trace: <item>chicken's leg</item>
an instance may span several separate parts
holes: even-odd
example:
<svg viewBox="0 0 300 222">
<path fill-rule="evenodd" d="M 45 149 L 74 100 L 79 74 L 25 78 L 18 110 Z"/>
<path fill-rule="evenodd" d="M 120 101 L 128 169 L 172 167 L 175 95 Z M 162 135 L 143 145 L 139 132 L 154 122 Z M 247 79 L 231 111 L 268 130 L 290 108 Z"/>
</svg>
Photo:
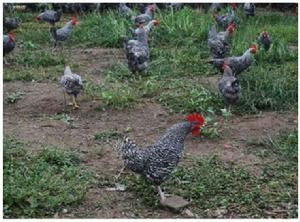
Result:
<svg viewBox="0 0 300 222">
<path fill-rule="evenodd" d="M 78 109 L 80 106 L 77 104 L 75 96 L 73 94 L 72 98 L 73 96 L 73 109 Z"/>
<path fill-rule="evenodd" d="M 125 170 L 125 166 L 123 167 L 122 168 L 119 173 L 115 178 L 115 180 L 119 180 L 118 179 L 124 171 Z"/>
</svg>

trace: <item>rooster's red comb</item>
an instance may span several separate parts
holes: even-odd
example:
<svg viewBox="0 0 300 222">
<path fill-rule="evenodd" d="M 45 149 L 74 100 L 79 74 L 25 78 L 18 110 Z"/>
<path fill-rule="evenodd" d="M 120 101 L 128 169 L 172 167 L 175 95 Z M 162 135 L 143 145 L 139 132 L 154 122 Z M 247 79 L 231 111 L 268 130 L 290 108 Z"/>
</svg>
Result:
<svg viewBox="0 0 300 222">
<path fill-rule="evenodd" d="M 199 114 L 195 113 L 191 114 L 189 114 L 186 119 L 188 120 L 186 121 L 192 122 L 196 122 L 200 125 L 203 125 L 204 123 L 204 117 Z"/>
<path fill-rule="evenodd" d="M 232 9 L 235 10 L 236 10 L 237 6 L 235 3 L 230 3 Z"/>
<path fill-rule="evenodd" d="M 257 49 L 257 48 L 256 44 L 251 44 L 249 48 L 252 48 Z"/>
</svg>

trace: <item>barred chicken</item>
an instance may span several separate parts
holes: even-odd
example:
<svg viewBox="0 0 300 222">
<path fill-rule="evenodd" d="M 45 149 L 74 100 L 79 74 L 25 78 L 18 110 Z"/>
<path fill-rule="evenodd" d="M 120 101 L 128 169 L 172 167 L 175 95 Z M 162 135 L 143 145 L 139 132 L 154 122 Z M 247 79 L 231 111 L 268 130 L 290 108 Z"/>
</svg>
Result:
<svg viewBox="0 0 300 222">
<path fill-rule="evenodd" d="M 215 25 L 212 26 L 209 31 L 208 36 L 208 46 L 210 50 L 211 54 L 213 58 L 223 58 L 229 53 L 230 49 L 230 42 L 232 34 L 233 33 L 235 28 L 234 23 L 231 23 L 225 31 L 217 33 L 217 31 Z"/>
<path fill-rule="evenodd" d="M 223 97 L 225 103 L 228 108 L 228 109 L 230 113 L 230 107 L 238 101 L 240 92 L 241 90 L 240 84 L 237 78 L 235 77 L 234 76 L 231 69 L 227 64 L 223 64 L 223 70 L 224 70 L 222 78 L 220 79 L 218 83 L 218 87 L 220 92 Z"/>
<path fill-rule="evenodd" d="M 156 186 L 160 195 L 161 201 L 165 200 L 165 194 L 161 190 L 160 185 L 170 177 L 171 173 L 177 165 L 182 156 L 186 136 L 190 133 L 195 136 L 199 135 L 201 127 L 204 123 L 204 118 L 198 114 L 189 114 L 187 117 L 185 122 L 179 123 L 171 126 L 161 138 L 154 144 L 149 146 L 145 149 L 141 149 L 128 138 L 125 138 L 122 143 L 118 148 L 122 158 L 124 161 L 124 167 L 121 172 L 125 169 L 128 169 L 143 176 L 150 183 Z"/>
<path fill-rule="evenodd" d="M 223 30 L 226 30 L 229 25 L 234 22 L 235 24 L 237 19 L 235 12 L 237 8 L 236 4 L 233 3 L 229 6 L 231 6 L 230 13 L 227 13 L 223 15 L 218 15 L 218 14 L 215 10 L 213 13 L 213 17 L 215 21 L 218 25 L 218 26 L 222 27 Z"/>
<path fill-rule="evenodd" d="M 36 22 L 40 23 L 40 21 L 43 21 L 48 23 L 53 26 L 60 20 L 62 12 L 61 10 L 56 11 L 52 10 L 47 10 L 45 11 L 39 15 L 35 17 L 36 21 Z"/>
<path fill-rule="evenodd" d="M 55 28 L 56 27 L 51 27 L 50 30 L 51 35 L 54 41 L 54 50 L 56 47 L 58 42 L 60 42 L 64 41 L 68 39 L 72 30 L 75 25 L 76 27 L 77 22 L 77 18 L 76 17 L 72 17 L 72 19 L 68 22 L 67 22 L 65 26 L 59 29 Z"/>
<path fill-rule="evenodd" d="M 18 28 L 19 23 L 19 19 L 18 18 L 14 18 L 6 17 L 4 19 L 3 27 L 4 25 L 4 30 L 7 32 L 9 32 L 13 30 Z"/>
<path fill-rule="evenodd" d="M 255 5 L 252 3 L 244 3 L 244 12 L 246 16 L 254 16 L 255 14 Z"/>
<path fill-rule="evenodd" d="M 3 35 L 3 56 L 7 55 L 10 52 L 14 49 L 16 44 L 15 42 L 15 38 L 13 33 L 11 32 L 9 32 L 8 35 Z M 8 63 L 4 57 L 4 63 L 7 64 L 8 64 Z"/>
<path fill-rule="evenodd" d="M 269 50 L 270 47 L 272 43 L 272 40 L 268 32 L 264 31 L 259 35 L 259 36 L 257 40 L 258 44 L 263 47 L 266 51 Z"/>
<path fill-rule="evenodd" d="M 66 101 L 65 94 L 66 93 L 71 96 L 72 96 L 72 102 L 67 105 L 73 106 L 73 109 L 78 109 L 79 107 L 79 106 L 76 101 L 76 99 L 83 87 L 81 78 L 78 74 L 72 73 L 72 72 L 69 66 L 65 66 L 64 73 L 65 74 L 61 77 L 60 84 L 63 89 L 64 95 L 64 101 L 66 105 Z"/>
<path fill-rule="evenodd" d="M 142 14 L 135 16 L 132 17 L 132 21 L 133 21 L 136 27 L 138 27 L 140 25 L 141 21 L 145 21 L 146 25 L 147 24 L 151 21 L 152 21 L 156 8 L 155 4 L 150 4 L 152 5 L 147 6 L 146 10 L 144 14 Z"/>
<path fill-rule="evenodd" d="M 242 56 L 238 56 L 237 58 L 236 56 L 232 57 L 211 59 L 208 62 L 212 64 L 222 72 L 223 71 L 222 67 L 224 63 L 229 64 L 227 65 L 231 68 L 234 75 L 235 76 L 239 74 L 245 70 L 252 64 L 253 60 L 253 54 L 255 54 L 257 49 L 256 45 L 254 44 L 252 45 L 251 45 L 249 49 L 246 50 Z"/>
<path fill-rule="evenodd" d="M 124 3 L 119 3 L 118 12 L 122 15 L 128 17 L 132 15 L 133 13 L 131 9 Z"/>
<path fill-rule="evenodd" d="M 133 73 L 140 72 L 144 70 L 148 67 L 149 58 L 150 56 L 148 44 L 148 35 L 151 29 L 154 25 L 158 25 L 160 23 L 156 20 L 152 20 L 148 25 L 144 26 L 144 23 L 141 23 L 139 27 L 135 30 L 134 35 L 134 39 L 128 41 L 126 38 L 124 41 L 124 46 L 126 50 L 127 53 L 128 65 L 129 70 Z"/>
</svg>

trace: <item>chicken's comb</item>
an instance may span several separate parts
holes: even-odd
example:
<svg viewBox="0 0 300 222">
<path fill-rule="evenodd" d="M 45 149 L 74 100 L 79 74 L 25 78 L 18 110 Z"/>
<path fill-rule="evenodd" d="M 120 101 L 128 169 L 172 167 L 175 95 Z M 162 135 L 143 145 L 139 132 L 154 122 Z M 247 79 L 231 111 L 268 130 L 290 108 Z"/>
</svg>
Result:
<svg viewBox="0 0 300 222">
<path fill-rule="evenodd" d="M 256 44 L 252 44 L 252 46 L 251 44 L 249 48 L 254 48 L 256 51 L 257 47 Z"/>
<path fill-rule="evenodd" d="M 186 121 L 192 122 L 196 122 L 200 125 L 203 125 L 204 123 L 204 117 L 197 113 L 192 113 L 194 114 L 189 114 L 186 119 L 188 120 Z"/>
<path fill-rule="evenodd" d="M 76 16 L 72 16 L 71 19 L 72 20 L 77 21 L 77 17 Z"/>
<path fill-rule="evenodd" d="M 232 9 L 235 10 L 236 10 L 237 6 L 235 3 L 230 3 Z"/>
</svg>

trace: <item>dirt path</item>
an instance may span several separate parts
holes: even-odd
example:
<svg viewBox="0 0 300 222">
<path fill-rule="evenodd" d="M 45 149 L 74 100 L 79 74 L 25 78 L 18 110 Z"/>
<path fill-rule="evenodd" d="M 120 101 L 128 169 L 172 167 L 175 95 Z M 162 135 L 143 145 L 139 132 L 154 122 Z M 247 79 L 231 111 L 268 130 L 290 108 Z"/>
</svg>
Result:
<svg viewBox="0 0 300 222">
<path fill-rule="evenodd" d="M 138 104 L 134 108 L 123 111 L 110 110 L 105 112 L 94 109 L 101 101 L 92 101 L 83 95 L 79 99 L 82 109 L 74 111 L 69 109 L 69 115 L 73 120 L 73 126 L 54 118 L 63 112 L 63 97 L 62 92 L 56 84 L 50 83 L 40 83 L 4 82 L 4 93 L 25 92 L 24 98 L 13 104 L 4 104 L 4 135 L 12 135 L 28 143 L 28 149 L 38 151 L 45 145 L 50 145 L 81 152 L 84 157 L 84 164 L 96 172 L 99 176 L 108 178 L 113 177 L 122 165 L 112 147 L 116 144 L 116 140 L 98 143 L 92 137 L 97 133 L 112 129 L 122 133 L 126 128 L 130 137 L 134 138 L 137 144 L 144 146 L 152 143 L 171 125 L 183 120 L 184 116 L 180 114 L 169 116 L 162 106 L 151 100 L 145 100 Z M 222 117 L 217 119 L 221 127 L 221 138 L 215 140 L 204 138 L 196 138 L 188 137 L 185 146 L 185 160 L 192 156 L 204 156 L 216 153 L 225 161 L 232 161 L 239 165 L 245 166 L 254 173 L 259 173 L 259 168 L 253 165 L 257 160 L 255 155 L 245 153 L 245 148 L 248 142 L 271 136 L 275 136 L 281 132 L 297 128 L 297 113 L 284 112 L 286 113 L 267 112 L 256 116 L 252 115 L 239 117 L 234 115 L 225 125 Z M 106 218 L 163 217 L 183 217 L 179 214 L 175 214 L 165 210 L 154 210 L 144 206 L 133 194 L 128 192 L 120 193 L 105 191 L 103 187 L 94 187 L 88 193 L 86 199 L 79 207 L 64 215 L 58 215 L 58 217 L 89 217 Z"/>
</svg>

